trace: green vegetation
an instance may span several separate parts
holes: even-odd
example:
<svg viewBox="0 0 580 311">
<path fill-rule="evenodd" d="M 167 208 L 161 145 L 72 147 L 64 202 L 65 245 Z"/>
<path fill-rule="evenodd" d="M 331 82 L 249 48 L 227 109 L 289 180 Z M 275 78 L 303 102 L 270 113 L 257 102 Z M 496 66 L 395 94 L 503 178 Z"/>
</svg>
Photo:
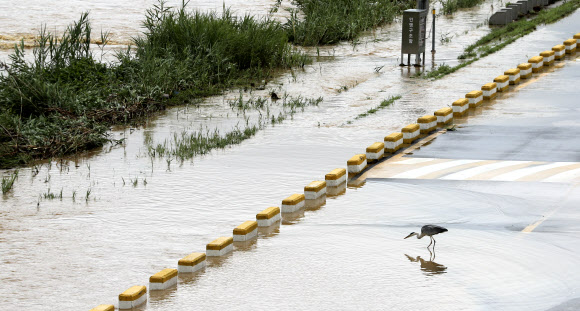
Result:
<svg viewBox="0 0 580 311">
<path fill-rule="evenodd" d="M 342 40 L 355 40 L 362 32 L 393 21 L 395 17 L 407 9 L 414 8 L 416 0 L 295 0 L 299 10 L 293 11 L 291 17 L 285 25 L 290 41 L 301 45 L 312 46 L 337 43 Z M 305 15 L 300 17 L 299 12 Z"/>
<path fill-rule="evenodd" d="M 144 34 L 134 39 L 133 46 L 117 54 L 114 63 L 107 63 L 95 58 L 91 49 L 92 30 L 87 12 L 67 28 L 63 35 L 58 37 L 42 27 L 33 51 L 33 61 L 28 62 L 23 42 L 16 46 L 9 65 L 0 63 L 0 79 L 0 169 L 29 164 L 34 159 L 57 157 L 101 146 L 112 139 L 107 135 L 111 126 L 117 124 L 139 123 L 152 114 L 173 105 L 196 104 L 200 97 L 216 94 L 235 86 L 245 86 L 269 80 L 280 69 L 303 66 L 311 60 L 304 54 L 294 49 L 289 42 L 304 45 L 332 44 L 342 40 L 355 40 L 364 31 L 391 21 L 404 10 L 414 7 L 416 0 L 296 0 L 298 8 L 284 25 L 268 18 L 258 19 L 247 15 L 238 19 L 226 8 L 222 14 L 186 11 L 187 1 L 178 8 L 168 7 L 161 1 L 145 14 Z M 227 136 L 208 134 L 205 145 L 217 148 L 229 143 L 243 140 L 251 136 L 265 124 L 263 120 L 255 128 L 239 128 Z M 289 112 L 268 113 L 268 124 L 279 124 L 300 107 L 289 105 Z M 108 33 L 101 33 L 98 41 L 103 50 L 108 40 Z M 204 148 L 186 153 L 204 152 Z M 470 3 L 477 0 L 455 0 Z M 262 101 L 249 105 L 264 105 Z M 305 102 L 299 99 L 295 105 Z"/>
<path fill-rule="evenodd" d="M 18 170 L 16 170 L 16 171 L 8 176 L 3 176 L 1 185 L 2 187 L 2 194 L 5 194 L 9 192 L 13 187 L 14 183 L 18 176 Z"/>
<path fill-rule="evenodd" d="M 501 28 L 496 28 L 473 44 L 469 46 L 465 49 L 463 54 L 457 57 L 465 62 L 453 67 L 446 65 L 441 65 L 435 70 L 421 74 L 422 78 L 437 79 L 454 72 L 488 55 L 495 53 L 520 38 L 534 31 L 538 25 L 548 24 L 553 23 L 570 14 L 580 7 L 580 0 L 571 0 L 559 6 L 551 9 L 541 10 L 533 19 L 529 20 L 524 19 L 513 22 Z"/>
<path fill-rule="evenodd" d="M 430 79 L 438 79 L 444 76 L 452 73 L 474 62 L 476 60 L 471 60 L 462 63 L 456 66 L 451 67 L 451 66 L 444 64 L 439 65 L 436 70 L 429 71 L 423 74 L 422 77 Z"/>
<path fill-rule="evenodd" d="M 462 8 L 470 8 L 475 6 L 483 2 L 483 0 L 441 0 L 442 9 L 442 13 L 445 14 L 451 14 Z"/>
<path fill-rule="evenodd" d="M 294 51 L 281 24 L 268 19 L 258 20 L 249 16 L 235 19 L 227 9 L 220 17 L 213 13 L 186 12 L 185 4 L 175 11 L 160 3 L 147 12 L 144 24 L 146 31 L 144 35 L 135 39 L 135 47 L 117 54 L 117 62 L 110 64 L 95 60 L 90 48 L 91 27 L 87 13 L 69 27 L 60 38 L 42 28 L 34 52 L 34 61 L 26 63 L 24 44 L 16 46 L 10 65 L 0 64 L 6 73 L 0 77 L 0 169 L 25 164 L 36 158 L 48 158 L 89 149 L 102 145 L 109 140 L 107 132 L 111 125 L 140 121 L 145 117 L 168 106 L 187 104 L 198 97 L 218 93 L 231 86 L 247 84 L 269 78 L 276 69 L 303 65 L 309 60 L 304 54 Z M 107 34 L 100 34 L 103 45 L 107 43 Z"/>
<path fill-rule="evenodd" d="M 364 31 L 392 22 L 396 16 L 401 14 L 404 10 L 414 8 L 416 4 L 416 0 L 295 0 L 298 9 L 291 12 L 291 17 L 285 25 L 290 41 L 300 45 L 311 46 L 333 44 L 343 40 L 351 40 L 355 42 L 356 38 Z M 444 14 L 451 14 L 461 8 L 468 8 L 480 4 L 484 0 L 440 0 L 442 5 Z"/>
<path fill-rule="evenodd" d="M 85 202 L 88 202 L 91 194 L 92 190 L 91 188 L 88 188 L 85 195 Z"/>
<path fill-rule="evenodd" d="M 401 97 L 402 96 L 398 95 L 396 96 L 392 96 L 387 99 L 383 100 L 379 105 L 375 107 L 370 109 L 367 111 L 356 116 L 355 119 L 356 120 L 366 117 L 369 115 L 373 114 L 384 108 L 389 106 L 395 102 L 397 100 L 401 98 Z M 352 122 L 353 121 L 349 121 L 346 123 L 351 124 Z"/>
<path fill-rule="evenodd" d="M 209 153 L 212 149 L 223 149 L 231 145 L 238 144 L 245 140 L 254 136 L 261 127 L 255 125 L 249 126 L 249 125 L 242 129 L 238 127 L 222 136 L 216 128 L 213 132 L 208 130 L 204 131 L 202 130 L 193 132 L 183 131 L 179 134 L 175 133 L 172 140 L 167 140 L 163 143 L 155 146 L 149 146 L 148 152 L 151 157 L 164 157 L 170 159 L 176 158 L 182 161 L 192 158 L 197 155 L 201 155 Z"/>
<path fill-rule="evenodd" d="M 169 167 L 172 160 L 177 159 L 180 163 L 199 155 L 203 155 L 208 153 L 214 149 L 224 149 L 232 145 L 238 144 L 252 137 L 261 129 L 270 124 L 274 125 L 282 122 L 289 117 L 292 117 L 299 109 L 303 111 L 307 106 L 318 106 L 323 98 L 311 99 L 305 99 L 301 97 L 291 98 L 287 95 L 283 96 L 282 103 L 278 106 L 272 108 L 262 99 L 251 98 L 245 101 L 241 95 L 238 99 L 230 102 L 230 106 L 234 109 L 244 110 L 252 108 L 260 112 L 260 116 L 256 124 L 250 124 L 250 118 L 246 118 L 244 127 L 237 125 L 231 130 L 222 135 L 220 131 L 216 129 L 213 130 L 200 128 L 198 131 L 193 132 L 184 130 L 180 133 L 174 133 L 173 137 L 155 145 L 151 144 L 148 145 L 148 153 L 151 158 L 155 158 L 160 157 L 165 158 Z M 270 110 L 274 108 L 280 108 L 277 118 Z"/>
<path fill-rule="evenodd" d="M 42 198 L 46 200 L 50 200 L 57 199 L 62 200 L 63 196 L 63 192 L 62 188 L 61 190 L 58 194 L 51 192 L 51 190 L 52 189 L 48 188 L 47 192 L 42 194 Z"/>
</svg>

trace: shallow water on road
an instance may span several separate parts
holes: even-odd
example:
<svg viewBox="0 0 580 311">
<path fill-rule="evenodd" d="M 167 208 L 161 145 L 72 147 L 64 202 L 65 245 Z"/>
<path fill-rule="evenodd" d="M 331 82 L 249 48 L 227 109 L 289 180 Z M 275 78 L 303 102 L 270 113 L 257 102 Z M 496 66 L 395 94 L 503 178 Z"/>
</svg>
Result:
<svg viewBox="0 0 580 311">
<path fill-rule="evenodd" d="M 417 69 L 399 68 L 399 23 L 382 28 L 362 38 L 359 45 L 344 44 L 320 49 L 321 59 L 302 71 L 287 72 L 267 85 L 266 90 L 252 92 L 256 96 L 268 96 L 269 91 L 309 97 L 325 97 L 319 107 L 310 107 L 283 123 L 265 129 L 242 144 L 182 163 L 147 156 L 147 143 L 162 143 L 176 132 L 197 130 L 201 125 L 226 131 L 241 121 L 225 102 L 239 96 L 238 90 L 206 100 L 200 107 L 174 108 L 151 120 L 144 128 L 113 130 L 115 138 L 127 138 L 123 146 L 109 147 L 78 157 L 20 170 L 15 189 L 0 199 L 0 260 L 7 273 L 1 276 L 0 304 L 8 309 L 26 306 L 31 310 L 88 309 L 102 303 L 115 303 L 117 295 L 132 285 L 146 284 L 148 276 L 166 267 L 175 267 L 177 260 L 191 252 L 204 250 L 205 244 L 220 236 L 230 235 L 233 228 L 269 206 L 279 206 L 283 197 L 302 192 L 305 185 L 337 167 L 375 141 L 428 113 L 446 106 L 531 56 L 562 42 L 580 29 L 580 16 L 578 12 L 556 24 L 540 28 L 504 50 L 434 83 L 407 77 Z M 386 308 L 426 309 L 435 298 L 444 306 L 464 306 L 468 309 L 499 309 L 538 308 L 562 300 L 567 284 L 578 284 L 573 274 L 565 272 L 577 258 L 564 243 L 579 244 L 566 233 L 552 233 L 520 244 L 516 238 L 528 239 L 514 230 L 536 219 L 543 209 L 530 201 L 521 201 L 463 191 L 456 192 L 457 204 L 448 207 L 447 200 L 428 201 L 442 194 L 436 187 L 419 195 L 410 185 L 384 185 L 370 181 L 361 189 L 347 189 L 347 195 L 329 201 L 322 208 L 296 216 L 268 239 L 261 239 L 248 252 L 237 252 L 167 295 L 151 298 L 147 310 L 182 310 L 201 305 L 210 310 L 218 305 L 218 298 L 225 299 L 224 305 L 245 307 L 263 300 L 270 305 L 290 309 L 324 306 L 331 308 Z M 490 1 L 477 8 L 458 12 L 454 17 L 440 18 L 441 29 L 454 29 L 459 35 L 446 45 L 437 47 L 436 63 L 453 63 L 463 47 L 488 31 L 481 23 L 490 15 Z M 420 262 L 430 257 L 421 241 L 401 239 L 426 221 L 446 224 L 452 231 L 438 239 L 436 263 Z M 402 94 L 401 100 L 369 117 L 355 119 L 385 98 Z M 541 267 L 538 274 L 529 275 L 537 264 L 562 257 L 562 265 Z M 498 111 L 486 108 L 476 120 L 490 120 Z M 421 203 L 427 201 L 439 212 L 434 218 Z M 490 268 L 508 266 L 489 279 Z M 218 294 L 236 287 L 235 296 Z M 535 282 L 526 285 L 519 279 L 522 275 Z M 62 200 L 45 198 L 62 193 Z M 538 256 L 536 249 L 547 249 Z"/>
<path fill-rule="evenodd" d="M 575 263 L 579 259 L 574 250 L 580 241 L 567 233 L 554 233 L 531 236 L 509 228 L 522 226 L 538 217 L 549 197 L 519 198 L 515 195 L 486 194 L 463 189 L 453 190 L 435 185 L 412 185 L 370 181 L 358 191 L 347 190 L 347 195 L 327 202 L 320 210 L 308 212 L 296 226 L 283 226 L 275 238 L 258 240 L 251 250 L 237 251 L 214 266 L 209 267 L 194 279 L 182 278 L 178 289 L 166 292 L 162 298 L 151 297 L 146 310 L 185 310 L 195 306 L 215 311 L 225 306 L 233 310 L 241 310 L 266 304 L 284 310 L 309 309 L 429 310 L 433 308 L 455 310 L 541 310 L 566 299 L 570 293 L 569 286 L 580 281 Z M 428 222 L 440 224 L 448 228 L 449 232 L 436 236 L 437 244 L 433 256 L 425 247 L 429 240 L 402 240 L 409 232 Z M 480 184 L 479 188 L 494 188 Z"/>
</svg>

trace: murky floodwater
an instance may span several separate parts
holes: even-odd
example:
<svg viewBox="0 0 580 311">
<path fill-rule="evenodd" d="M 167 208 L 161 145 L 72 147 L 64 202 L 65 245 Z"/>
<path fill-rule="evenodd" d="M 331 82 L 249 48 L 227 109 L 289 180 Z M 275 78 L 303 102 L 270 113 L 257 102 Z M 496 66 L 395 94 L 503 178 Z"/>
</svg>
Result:
<svg viewBox="0 0 580 311">
<path fill-rule="evenodd" d="M 324 102 L 274 127 L 269 127 L 241 145 L 181 163 L 149 158 L 146 145 L 162 142 L 185 129 L 191 131 L 203 126 L 227 131 L 244 119 L 236 117 L 225 101 L 238 97 L 238 91 L 209 99 L 198 108 L 173 108 L 141 128 L 113 131 L 115 138 L 127 138 L 123 146 L 109 147 L 73 159 L 20 170 L 14 190 L 0 200 L 0 257 L 5 273 L 0 276 L 0 305 L 7 309 L 51 310 L 57 308 L 68 310 L 87 309 L 102 303 L 116 303 L 117 294 L 134 284 L 146 284 L 149 276 L 165 267 L 175 267 L 177 260 L 192 251 L 204 251 L 204 245 L 218 236 L 231 234 L 232 228 L 269 206 L 279 205 L 281 200 L 336 167 L 344 167 L 347 159 L 394 130 L 449 104 L 508 69 L 569 37 L 580 29 L 580 13 L 576 13 L 558 23 L 542 28 L 496 54 L 435 82 L 407 78 L 417 69 L 399 68 L 399 23 L 371 32 L 355 47 L 348 43 L 320 49 L 321 60 L 301 71 L 288 72 L 253 95 L 266 96 L 271 89 L 294 96 L 324 97 Z M 152 297 L 146 309 L 165 310 L 191 309 L 192 305 L 217 310 L 216 298 L 223 297 L 228 310 L 263 302 L 286 309 L 326 308 L 426 309 L 434 301 L 451 309 L 543 309 L 565 299 L 560 293 L 579 283 L 574 274 L 566 272 L 577 259 L 569 250 L 579 243 L 562 232 L 539 237 L 520 236 L 525 244 L 511 238 L 518 233 L 511 231 L 536 219 L 543 209 L 533 201 L 505 201 L 504 197 L 484 196 L 457 189 L 457 204 L 450 206 L 444 201 L 433 204 L 441 213 L 425 214 L 413 186 L 369 182 L 363 189 L 347 189 L 348 195 L 329 201 L 322 209 L 308 212 L 256 244 L 246 252 L 235 253 L 163 297 Z M 445 45 L 438 43 L 435 63 L 453 63 L 463 48 L 489 30 L 481 24 L 491 13 L 491 1 L 482 6 L 440 19 L 437 27 L 453 39 Z M 120 41 L 139 32 L 138 23 L 151 1 L 91 4 L 94 20 L 103 25 L 112 25 Z M 442 236 L 434 263 L 420 261 L 430 258 L 421 244 L 399 239 L 426 221 L 448 224 L 458 234 Z M 77 3 L 80 12 L 58 9 L 42 18 L 29 12 L 41 9 L 22 1 L 0 8 L 14 17 L 26 13 L 55 26 L 66 25 L 88 7 Z M 238 0 L 227 4 L 242 12 L 266 13 L 272 3 L 268 0 L 250 5 Z M 355 117 L 394 95 L 404 96 L 392 106 L 357 121 Z M 11 23 L 0 29 L 13 29 L 10 34 L 33 33 L 37 23 Z M 221 8 L 221 3 L 206 2 L 194 5 L 201 8 Z M 533 269 L 558 257 L 562 264 Z M 489 109 L 478 118 L 494 118 L 494 109 Z M 489 278 L 493 267 L 506 267 Z M 436 188 L 424 195 L 436 198 Z M 387 193 L 392 200 L 378 200 Z M 470 205 L 468 214 L 460 207 Z M 532 282 L 521 282 L 523 275 Z M 531 202 L 533 208 L 522 210 Z M 538 255 L 536 249 L 547 250 Z"/>
<path fill-rule="evenodd" d="M 0 22 L 0 48 L 11 48 L 14 43 L 23 39 L 28 43 L 32 43 L 31 39 L 37 35 L 43 24 L 47 26 L 47 30 L 60 33 L 73 21 L 77 20 L 83 12 L 90 12 L 93 29 L 97 35 L 101 30 L 110 32 L 112 42 L 119 44 L 126 44 L 130 42 L 132 37 L 138 35 L 144 30 L 141 26 L 146 10 L 160 3 L 156 0 L 131 0 L 127 1 L 101 0 L 84 1 L 80 0 L 46 0 L 40 6 L 37 0 L 5 0 L 0 3 L 0 11 L 2 15 Z M 273 11 L 275 1 L 269 0 L 261 0 L 249 2 L 238 0 L 215 1 L 201 0 L 189 1 L 188 7 L 197 9 L 204 12 L 213 11 L 221 13 L 224 7 L 230 8 L 233 13 L 240 16 L 248 14 L 261 18 L 270 17 L 282 20 L 290 15 L 286 9 L 294 7 L 287 1 L 281 1 L 280 5 L 277 10 Z M 183 1 L 180 0 L 167 0 L 165 7 L 179 7 Z"/>
</svg>

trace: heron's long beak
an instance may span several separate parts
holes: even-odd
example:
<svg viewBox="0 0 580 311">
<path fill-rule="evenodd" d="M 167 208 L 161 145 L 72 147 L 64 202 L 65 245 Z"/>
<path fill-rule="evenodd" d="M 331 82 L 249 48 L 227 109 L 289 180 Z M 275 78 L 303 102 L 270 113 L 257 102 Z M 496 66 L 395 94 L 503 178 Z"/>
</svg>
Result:
<svg viewBox="0 0 580 311">
<path fill-rule="evenodd" d="M 410 233 L 409 235 L 404 238 L 405 239 L 406 239 L 414 235 L 414 233 Z"/>
</svg>

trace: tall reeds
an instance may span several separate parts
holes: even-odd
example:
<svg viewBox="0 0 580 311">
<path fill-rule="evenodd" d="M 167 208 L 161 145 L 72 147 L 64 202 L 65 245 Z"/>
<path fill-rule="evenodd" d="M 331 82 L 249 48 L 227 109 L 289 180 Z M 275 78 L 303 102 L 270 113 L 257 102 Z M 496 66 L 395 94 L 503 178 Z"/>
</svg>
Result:
<svg viewBox="0 0 580 311">
<path fill-rule="evenodd" d="M 252 137 L 260 130 L 269 125 L 273 125 L 281 123 L 289 117 L 291 117 L 299 110 L 303 111 L 306 107 L 317 106 L 322 102 L 322 98 L 310 98 L 283 96 L 280 103 L 273 105 L 268 105 L 264 99 L 251 97 L 245 101 L 241 94 L 238 99 L 230 102 L 230 106 L 234 109 L 263 111 L 265 114 L 259 113 L 259 117 L 252 124 L 249 117 L 245 117 L 245 124 L 243 127 L 238 124 L 227 132 L 223 133 L 216 129 L 201 128 L 196 131 L 192 131 L 184 130 L 180 133 L 174 133 L 171 139 L 167 139 L 161 143 L 154 144 L 149 141 L 148 148 L 148 155 L 152 158 L 165 158 L 169 163 L 175 159 L 182 163 L 186 160 L 189 160 L 198 155 L 205 155 L 215 149 L 224 149 L 230 146 L 238 144 Z M 278 108 L 278 114 L 276 117 L 270 110 L 271 106 Z"/>
<path fill-rule="evenodd" d="M 68 27 L 60 38 L 42 28 L 34 51 L 34 61 L 26 62 L 24 43 L 16 46 L 9 65 L 0 63 L 7 73 L 0 76 L 0 168 L 12 167 L 25 164 L 31 159 L 52 157 L 100 146 L 108 141 L 107 132 L 110 125 L 130 122 L 171 105 L 178 105 L 197 97 L 217 93 L 226 88 L 269 78 L 276 69 L 304 65 L 309 59 L 289 44 L 286 32 L 279 23 L 268 19 L 261 20 L 248 16 L 236 18 L 226 9 L 223 14 L 192 12 L 186 10 L 187 3 L 176 9 L 168 8 L 162 0 L 146 13 L 144 24 L 147 30 L 143 36 L 135 38 L 134 47 L 117 54 L 118 61 L 110 64 L 96 60 L 92 54 L 91 38 L 92 30 L 88 13 L 82 14 L 80 19 Z M 101 33 L 102 48 L 107 43 L 107 33 Z"/>
<path fill-rule="evenodd" d="M 462 8 L 470 8 L 475 6 L 483 2 L 483 0 L 440 0 L 440 2 L 442 6 L 442 10 L 443 14 L 451 14 Z"/>
<path fill-rule="evenodd" d="M 278 22 L 268 19 L 258 19 L 248 15 L 240 18 L 234 17 L 227 8 L 221 15 L 213 13 L 188 12 L 185 6 L 174 10 L 166 8 L 164 1 L 147 11 L 143 26 L 147 29 L 143 36 L 135 39 L 135 50 L 120 54 L 121 64 L 118 71 L 123 74 L 135 71 L 141 72 L 145 87 L 154 85 L 164 92 L 187 90 L 193 90 L 198 95 L 213 94 L 216 88 L 220 89 L 235 84 L 241 84 L 266 78 L 274 69 L 302 65 L 308 61 L 305 55 L 294 50 L 288 42 L 286 33 Z M 148 92 L 152 92 L 154 88 L 149 88 Z M 185 96 L 191 95 L 186 91 Z"/>
<path fill-rule="evenodd" d="M 15 171 L 15 172 L 7 176 L 3 176 L 1 182 L 2 194 L 6 194 L 7 193 L 12 189 L 15 182 L 18 177 L 18 170 Z"/>
<path fill-rule="evenodd" d="M 285 25 L 290 41 L 301 45 L 310 46 L 330 44 L 345 40 L 352 40 L 358 37 L 360 33 L 377 26 L 391 22 L 404 10 L 415 7 L 416 0 L 297 0 L 298 11 L 293 11 L 291 17 Z M 299 17 L 299 10 L 304 17 Z"/>
</svg>

